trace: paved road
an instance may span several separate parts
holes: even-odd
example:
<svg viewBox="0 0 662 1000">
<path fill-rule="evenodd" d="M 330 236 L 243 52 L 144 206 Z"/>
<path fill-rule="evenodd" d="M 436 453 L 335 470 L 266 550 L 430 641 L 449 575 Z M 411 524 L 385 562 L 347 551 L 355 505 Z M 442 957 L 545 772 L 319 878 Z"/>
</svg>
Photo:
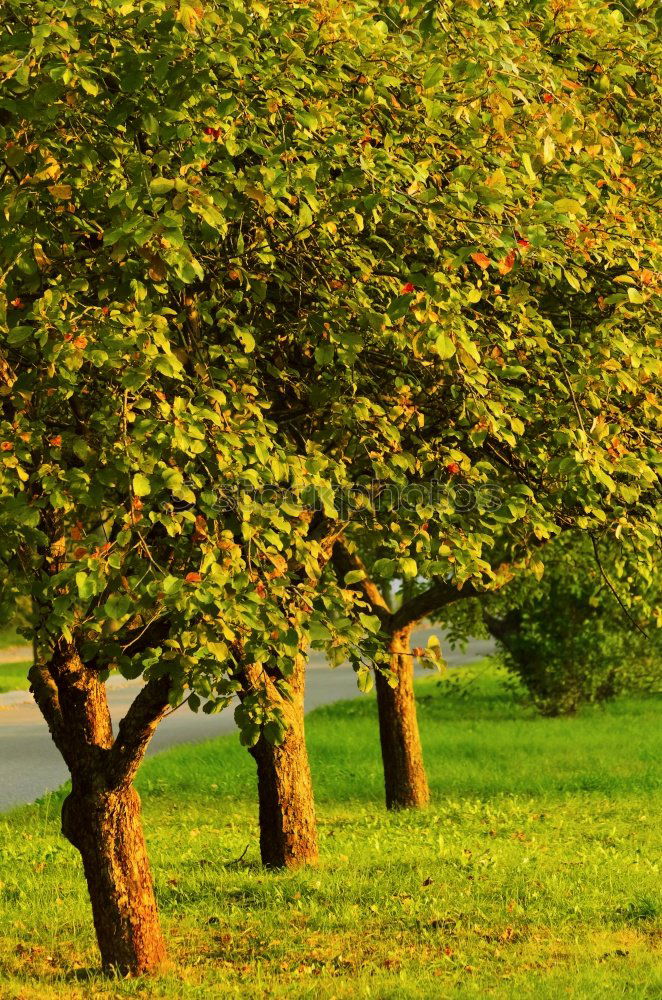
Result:
<svg viewBox="0 0 662 1000">
<path fill-rule="evenodd" d="M 0 695 L 0 810 L 24 803 L 31 802 L 48 791 L 56 789 L 68 778 L 67 769 L 52 742 L 44 722 L 27 692 L 14 695 Z M 148 753 L 153 754 L 177 744 L 202 742 L 235 729 L 232 709 L 214 716 L 194 715 L 184 706 L 162 722 L 154 735 Z M 338 700 L 360 696 L 353 671 L 345 666 L 331 670 L 320 656 L 312 656 L 307 681 L 306 710 Z M 113 677 L 109 683 L 109 701 L 114 722 L 121 719 L 139 689 L 139 682 L 129 682 Z M 448 653 L 447 660 L 452 666 L 470 662 L 493 651 L 492 643 L 474 639 L 463 653 Z M 414 633 L 414 642 L 425 644 L 425 629 L 417 637 Z"/>
</svg>

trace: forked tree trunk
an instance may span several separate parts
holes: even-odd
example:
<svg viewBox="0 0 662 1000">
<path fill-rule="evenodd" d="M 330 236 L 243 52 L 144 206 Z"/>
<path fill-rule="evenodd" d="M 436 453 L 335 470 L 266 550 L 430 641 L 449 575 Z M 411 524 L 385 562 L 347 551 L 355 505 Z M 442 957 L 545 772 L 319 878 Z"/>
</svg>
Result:
<svg viewBox="0 0 662 1000">
<path fill-rule="evenodd" d="M 413 680 L 413 658 L 411 654 L 410 639 L 412 626 L 392 632 L 390 643 L 390 668 L 397 678 L 397 686 L 391 687 L 385 675 L 376 672 L 376 684 L 380 737 L 383 765 L 387 809 L 417 808 L 425 806 L 429 801 L 429 789 L 424 765 L 415 704 Z"/>
<path fill-rule="evenodd" d="M 257 764 L 261 860 L 264 865 L 275 868 L 296 867 L 316 862 L 318 855 L 318 841 L 312 782 L 306 745 L 304 723 L 305 657 L 298 657 L 294 675 L 288 678 L 292 693 L 291 702 L 279 697 L 274 688 L 270 689 L 270 697 L 279 698 L 279 706 L 288 725 L 284 741 L 280 746 L 275 746 L 262 735 L 257 744 L 249 749 Z"/>
<path fill-rule="evenodd" d="M 73 649 L 68 648 L 45 667 L 33 666 L 30 676 L 33 694 L 72 776 L 72 792 L 64 802 L 62 812 L 62 833 L 80 851 L 92 907 L 94 923 L 104 969 L 132 975 L 154 972 L 163 964 L 165 953 L 142 826 L 140 801 L 132 782 L 154 729 L 167 708 L 168 678 L 149 682 L 133 703 L 114 740 L 104 685 L 99 682 L 98 673 L 86 667 Z"/>
<path fill-rule="evenodd" d="M 158 969 L 165 960 L 165 944 L 161 933 L 151 874 L 142 826 L 140 800 L 135 788 L 130 787 L 117 790 L 104 790 L 80 794 L 74 789 L 63 804 L 62 829 L 65 836 L 80 851 L 91 902 L 95 929 L 104 968 L 117 970 L 122 974 L 144 974 Z"/>
</svg>

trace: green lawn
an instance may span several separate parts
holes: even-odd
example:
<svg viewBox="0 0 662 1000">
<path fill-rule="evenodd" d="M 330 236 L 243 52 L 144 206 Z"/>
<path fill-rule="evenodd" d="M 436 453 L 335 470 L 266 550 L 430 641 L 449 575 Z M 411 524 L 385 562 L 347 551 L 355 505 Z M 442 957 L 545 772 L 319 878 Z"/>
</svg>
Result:
<svg viewBox="0 0 662 1000">
<path fill-rule="evenodd" d="M 0 694 L 14 690 L 27 690 L 29 686 L 27 675 L 30 666 L 30 662 L 21 661 L 8 663 L 0 662 Z M 0 630 L 0 652 L 15 647 L 26 647 L 26 640 L 12 628 Z"/>
<path fill-rule="evenodd" d="M 29 686 L 29 681 L 27 675 L 32 663 L 28 662 L 4 663 L 0 663 L 0 694 L 5 692 L 17 690 L 27 690 Z"/>
<path fill-rule="evenodd" d="M 8 627 L 10 628 L 0 629 L 0 650 L 10 647 L 26 645 L 26 641 L 23 637 L 19 635 L 14 627 Z"/>
<path fill-rule="evenodd" d="M 662 994 L 659 954 L 660 878 L 660 745 L 658 704 L 651 700 L 627 700 L 565 720 L 539 719 L 515 702 L 495 668 L 453 672 L 464 683 L 472 673 L 479 676 L 462 697 L 454 687 L 429 679 L 418 684 L 420 715 L 434 801 L 426 812 L 389 815 L 383 809 L 374 701 L 364 698 L 315 711 L 308 719 L 308 735 L 317 792 L 322 858 L 318 869 L 273 875 L 260 869 L 255 836 L 255 793 L 252 761 L 233 736 L 201 747 L 176 749 L 146 763 L 140 779 L 151 853 L 173 968 L 160 980 L 107 982 L 98 973 L 87 902 L 75 852 L 58 836 L 58 796 L 2 817 L 0 837 L 0 994 L 21 1000 L 117 997 L 368 998 L 387 1000 L 458 997 L 601 998 L 659 998 Z"/>
</svg>

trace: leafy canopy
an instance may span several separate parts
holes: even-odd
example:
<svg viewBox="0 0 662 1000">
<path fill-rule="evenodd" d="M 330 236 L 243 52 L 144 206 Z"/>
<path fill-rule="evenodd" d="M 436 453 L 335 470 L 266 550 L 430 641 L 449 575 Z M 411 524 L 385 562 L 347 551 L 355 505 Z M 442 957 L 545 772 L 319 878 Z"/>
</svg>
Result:
<svg viewBox="0 0 662 1000">
<path fill-rule="evenodd" d="M 656 244 L 653 206 L 654 120 L 659 100 L 651 3 L 629 12 L 588 0 L 551 12 L 540 3 L 424 5 L 141 2 L 9 3 L 1 46 L 0 126 L 4 142 L 2 262 L 0 546 L 18 581 L 38 601 L 42 641 L 74 635 L 90 658 L 118 662 L 128 674 L 165 668 L 206 696 L 231 694 L 233 657 L 285 664 L 310 633 L 339 659 L 379 625 L 344 613 L 354 594 L 320 578 L 333 532 L 346 527 L 369 538 L 378 576 L 479 578 L 501 582 L 489 553 L 506 525 L 523 546 L 571 524 L 632 535 L 638 545 L 653 545 L 656 447 Z M 469 488 L 473 504 L 431 487 L 442 479 Z M 350 489 L 350 510 L 335 501 Z"/>
</svg>

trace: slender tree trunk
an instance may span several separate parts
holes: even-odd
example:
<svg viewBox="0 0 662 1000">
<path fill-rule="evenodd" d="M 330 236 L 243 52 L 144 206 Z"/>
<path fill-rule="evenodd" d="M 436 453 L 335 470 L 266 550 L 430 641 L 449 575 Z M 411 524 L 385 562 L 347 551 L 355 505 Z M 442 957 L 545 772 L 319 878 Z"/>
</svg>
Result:
<svg viewBox="0 0 662 1000">
<path fill-rule="evenodd" d="M 397 685 L 392 688 L 383 674 L 376 673 L 376 684 L 380 737 L 383 763 L 387 809 L 422 808 L 429 802 L 429 790 L 424 765 L 415 704 L 413 681 L 413 658 L 411 654 L 410 638 L 412 626 L 392 632 L 390 643 L 391 669 L 397 678 Z"/>
<path fill-rule="evenodd" d="M 288 723 L 284 742 L 276 747 L 262 735 L 257 744 L 249 750 L 257 764 L 261 858 L 264 865 L 277 868 L 294 867 L 314 863 L 318 857 L 318 842 L 312 782 L 305 739 L 304 721 L 305 657 L 299 656 L 294 675 L 288 678 L 292 692 L 292 701 L 283 699 L 272 689 L 269 696 L 280 698 L 279 706 Z"/>
<path fill-rule="evenodd" d="M 91 902 L 95 929 L 104 968 L 118 970 L 122 975 L 154 972 L 165 961 L 165 944 L 161 933 L 151 874 L 142 826 L 139 796 L 133 787 L 79 793 L 75 788 L 63 804 L 62 827 L 64 835 L 80 851 Z"/>
</svg>

